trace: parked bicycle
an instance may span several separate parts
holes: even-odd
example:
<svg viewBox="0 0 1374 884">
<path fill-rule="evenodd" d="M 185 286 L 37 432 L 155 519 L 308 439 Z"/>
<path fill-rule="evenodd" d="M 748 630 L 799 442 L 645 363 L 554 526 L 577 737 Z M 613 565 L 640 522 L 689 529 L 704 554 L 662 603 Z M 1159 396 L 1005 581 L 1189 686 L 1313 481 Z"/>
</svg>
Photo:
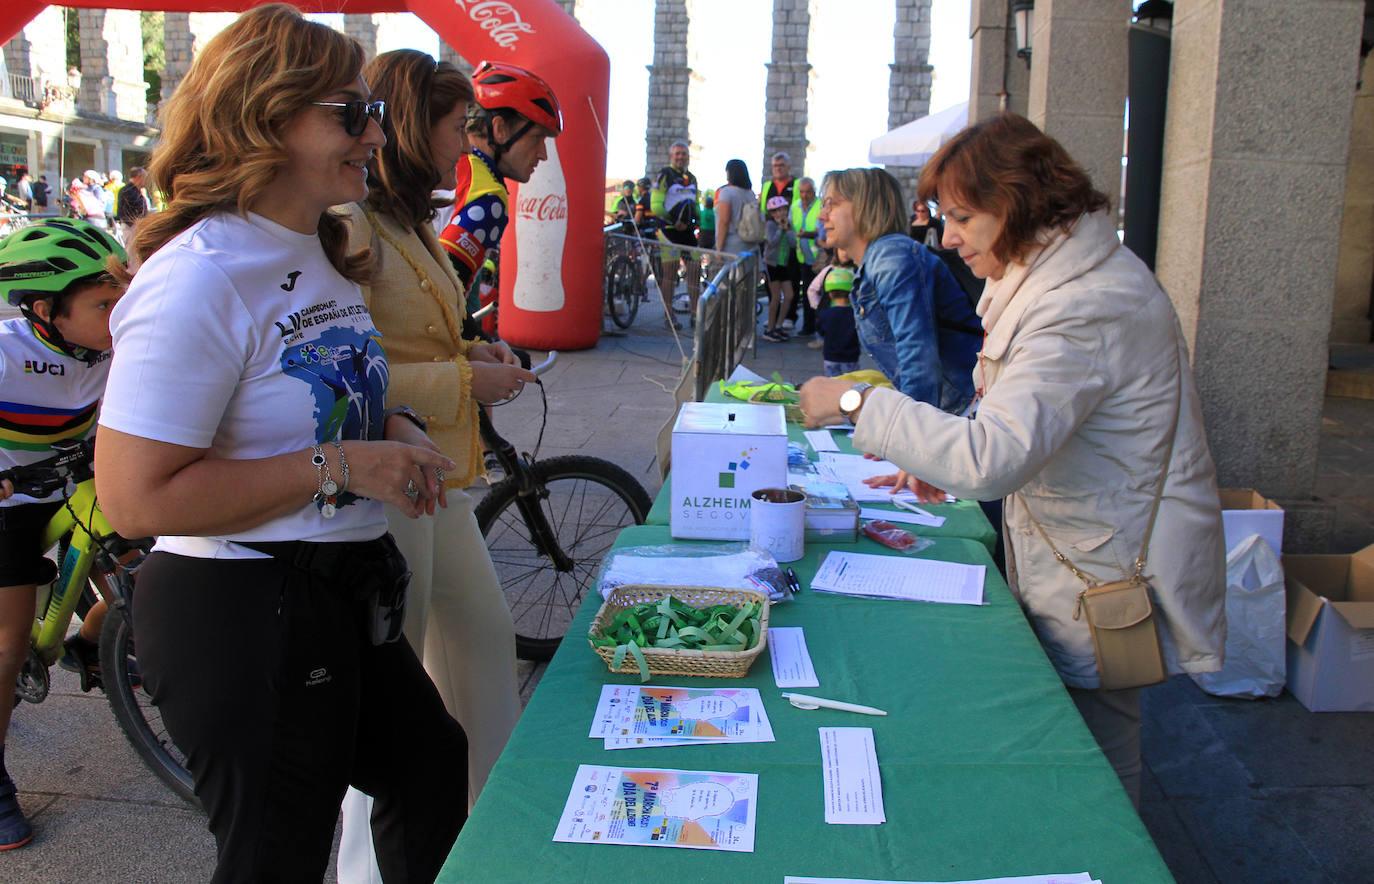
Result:
<svg viewBox="0 0 1374 884">
<path fill-rule="evenodd" d="M 638 481 L 618 465 L 596 457 L 576 455 L 537 459 L 548 417 L 546 396 L 541 426 L 534 453 L 518 454 L 514 446 L 498 434 L 485 408 L 478 411 L 482 439 L 498 461 L 506 477 L 491 488 L 474 509 L 514 619 L 518 655 L 525 660 L 546 661 L 556 651 L 592 581 L 598 565 L 623 527 L 645 523 L 652 499 Z M 556 362 L 557 352 L 551 352 L 544 361 L 530 370 L 541 376 Z"/>
<path fill-rule="evenodd" d="M 43 533 L 44 549 L 59 548 L 59 575 L 45 594 L 40 587 L 29 655 L 20 671 L 15 688 L 16 699 L 40 704 L 50 693 L 50 667 L 62 656 L 64 639 L 74 614 L 85 615 L 100 596 L 110 605 L 98 640 L 102 686 L 117 722 L 141 759 L 165 783 L 184 800 L 193 801 L 192 781 L 183 755 L 175 746 L 138 678 L 131 622 L 135 572 L 152 545 L 149 539 L 129 540 L 116 534 L 97 505 L 93 475 L 93 442 L 80 440 L 53 442 L 53 457 L 0 472 L 0 479 L 12 482 L 16 491 L 39 499 L 63 490 L 65 505 L 54 514 Z M 74 493 L 64 493 L 75 482 Z"/>
</svg>

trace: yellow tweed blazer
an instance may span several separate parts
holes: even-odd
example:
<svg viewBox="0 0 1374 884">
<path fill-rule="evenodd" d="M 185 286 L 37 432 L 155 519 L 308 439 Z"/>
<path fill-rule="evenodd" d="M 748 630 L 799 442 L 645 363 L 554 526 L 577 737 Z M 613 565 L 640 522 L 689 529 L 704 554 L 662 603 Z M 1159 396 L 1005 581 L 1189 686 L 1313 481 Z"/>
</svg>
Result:
<svg viewBox="0 0 1374 884">
<path fill-rule="evenodd" d="M 447 488 L 464 488 L 484 473 L 477 417 L 478 406 L 471 393 L 472 369 L 466 355 L 472 344 L 460 336 L 465 301 L 464 290 L 429 224 L 405 229 L 388 216 L 373 213 L 372 218 L 384 228 L 387 238 L 380 236 L 359 203 L 340 208 L 350 221 L 350 251 L 372 248 L 376 269 L 371 283 L 362 287 L 362 294 L 382 339 L 390 370 L 386 405 L 409 405 L 427 421 L 430 438 L 459 466 L 446 477 Z M 425 279 L 411 266 L 411 260 L 422 269 Z M 406 252 L 403 257 L 388 238 Z"/>
</svg>

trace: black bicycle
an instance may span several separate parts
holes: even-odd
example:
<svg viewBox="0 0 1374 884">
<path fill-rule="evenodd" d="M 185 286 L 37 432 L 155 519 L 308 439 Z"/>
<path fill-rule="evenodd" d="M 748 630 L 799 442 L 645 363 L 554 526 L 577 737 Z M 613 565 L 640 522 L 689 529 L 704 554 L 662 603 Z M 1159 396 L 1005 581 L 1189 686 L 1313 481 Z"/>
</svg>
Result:
<svg viewBox="0 0 1374 884">
<path fill-rule="evenodd" d="M 644 523 L 652 504 L 643 486 L 623 468 L 603 459 L 581 455 L 568 455 L 539 460 L 538 453 L 549 414 L 545 397 L 543 419 L 534 453 L 518 454 L 513 445 L 498 434 L 485 409 L 478 409 L 482 440 L 500 464 L 506 478 L 492 486 L 474 509 L 514 620 L 518 655 L 524 660 L 547 661 L 557 649 L 593 579 L 598 565 L 623 527 Z M 542 376 L 554 363 L 558 354 L 551 352 L 544 362 L 530 369 Z"/>
</svg>

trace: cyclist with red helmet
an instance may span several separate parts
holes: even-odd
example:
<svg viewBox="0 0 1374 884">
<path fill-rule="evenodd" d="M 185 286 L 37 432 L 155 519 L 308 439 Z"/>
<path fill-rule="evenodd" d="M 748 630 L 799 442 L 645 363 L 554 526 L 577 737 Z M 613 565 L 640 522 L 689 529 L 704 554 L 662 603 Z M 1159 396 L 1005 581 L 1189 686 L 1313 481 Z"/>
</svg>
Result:
<svg viewBox="0 0 1374 884">
<path fill-rule="evenodd" d="M 560 135 L 563 128 L 561 109 L 554 92 L 543 79 L 525 69 L 502 63 L 483 61 L 471 76 L 477 101 L 470 105 L 466 129 L 473 150 L 458 162 L 453 217 L 439 237 L 464 285 L 469 288 L 488 251 L 497 248 L 508 221 L 509 195 L 503 180 L 508 178 L 521 183 L 527 182 L 537 165 L 548 157 L 545 140 Z M 476 308 L 469 290 L 469 312 Z"/>
</svg>

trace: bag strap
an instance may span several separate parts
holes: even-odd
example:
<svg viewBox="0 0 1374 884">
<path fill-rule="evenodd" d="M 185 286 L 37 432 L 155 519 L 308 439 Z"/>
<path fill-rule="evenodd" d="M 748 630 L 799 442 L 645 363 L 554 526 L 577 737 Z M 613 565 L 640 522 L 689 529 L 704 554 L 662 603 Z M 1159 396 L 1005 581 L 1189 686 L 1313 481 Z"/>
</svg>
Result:
<svg viewBox="0 0 1374 884">
<path fill-rule="evenodd" d="M 1163 465 L 1156 487 L 1149 518 L 1144 535 L 1141 550 L 1134 563 L 1134 570 L 1129 579 L 1133 582 L 1139 582 L 1142 578 L 1153 530 L 1157 517 L 1168 475 L 1176 440 L 1182 405 L 1182 358 L 1178 354 L 1177 345 L 1175 341 L 1176 365 L 1176 394 L 1173 413 Z M 1026 513 L 1058 561 L 1067 568 L 1089 588 L 1097 585 L 1088 573 L 1081 570 L 1058 549 L 1027 505 Z"/>
</svg>

